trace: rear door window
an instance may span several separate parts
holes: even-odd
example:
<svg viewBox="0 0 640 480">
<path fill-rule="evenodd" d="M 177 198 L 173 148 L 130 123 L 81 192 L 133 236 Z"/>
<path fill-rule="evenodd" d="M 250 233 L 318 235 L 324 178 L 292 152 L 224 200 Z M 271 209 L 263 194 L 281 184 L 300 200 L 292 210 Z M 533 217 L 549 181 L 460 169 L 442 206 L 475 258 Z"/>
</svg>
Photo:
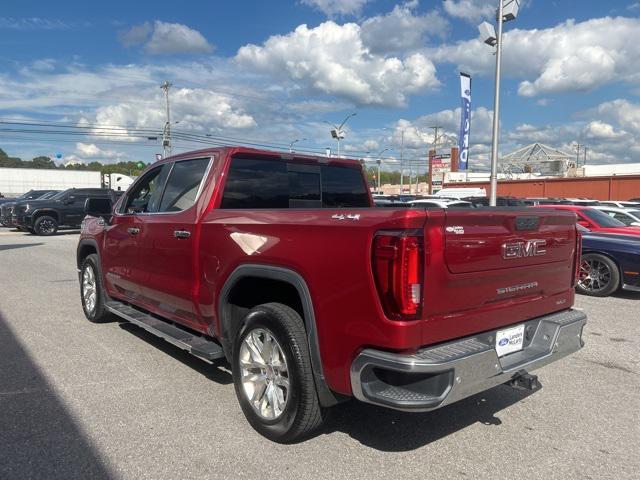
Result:
<svg viewBox="0 0 640 480">
<path fill-rule="evenodd" d="M 233 158 L 228 174 L 222 201 L 221 208 L 230 209 L 275 209 L 298 208 L 347 208 L 370 207 L 366 183 L 360 169 L 329 165 L 313 165 L 275 160 L 264 160 L 245 158 Z"/>
<path fill-rule="evenodd" d="M 369 197 L 362 173 L 361 169 L 337 166 L 322 166 L 322 201 L 323 207 L 332 208 L 360 208 L 369 207 Z"/>
<path fill-rule="evenodd" d="M 210 161 L 209 157 L 191 160 L 179 161 L 175 163 L 172 169 L 163 194 L 159 210 L 161 212 L 177 212 L 185 210 L 194 205 Z"/>
</svg>

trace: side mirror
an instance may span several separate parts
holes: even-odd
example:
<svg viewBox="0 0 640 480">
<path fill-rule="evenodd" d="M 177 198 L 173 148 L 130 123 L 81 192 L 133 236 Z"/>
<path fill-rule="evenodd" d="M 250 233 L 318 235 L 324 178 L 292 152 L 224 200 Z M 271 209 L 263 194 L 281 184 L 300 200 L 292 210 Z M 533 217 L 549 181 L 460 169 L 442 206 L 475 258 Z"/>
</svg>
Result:
<svg viewBox="0 0 640 480">
<path fill-rule="evenodd" d="M 112 203 L 110 199 L 106 198 L 89 198 L 85 201 L 84 210 L 85 214 L 90 216 L 97 217 L 110 216 L 112 213 Z"/>
<path fill-rule="evenodd" d="M 585 228 L 589 229 L 591 226 L 589 222 L 584 220 L 578 220 L 577 223 L 578 224 Z"/>
<path fill-rule="evenodd" d="M 633 222 L 629 225 L 633 226 L 640 227 L 640 222 Z"/>
</svg>

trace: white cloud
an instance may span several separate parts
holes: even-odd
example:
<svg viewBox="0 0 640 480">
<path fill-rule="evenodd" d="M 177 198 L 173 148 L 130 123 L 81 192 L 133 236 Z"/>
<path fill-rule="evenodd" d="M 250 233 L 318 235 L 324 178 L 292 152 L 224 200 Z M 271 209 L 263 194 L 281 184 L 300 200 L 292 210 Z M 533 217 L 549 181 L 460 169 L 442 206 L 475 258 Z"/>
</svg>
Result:
<svg viewBox="0 0 640 480">
<path fill-rule="evenodd" d="M 587 113 L 596 114 L 602 119 L 607 119 L 638 136 L 639 143 L 640 141 L 640 104 L 634 104 L 625 99 L 616 99 L 616 100 L 605 102 L 597 106 L 594 111 Z"/>
<path fill-rule="evenodd" d="M 34 17 L 21 18 L 7 17 L 0 17 L 0 29 L 21 30 L 27 31 L 36 30 L 68 30 L 72 28 L 89 26 L 89 23 L 85 22 L 68 22 L 57 19 Z"/>
<path fill-rule="evenodd" d="M 625 132 L 615 131 L 614 127 L 607 123 L 595 120 L 589 123 L 586 127 L 584 131 L 584 135 L 586 139 L 593 140 L 604 140 L 606 141 L 618 139 L 626 134 Z"/>
<path fill-rule="evenodd" d="M 519 85 L 519 95 L 532 96 L 550 93 L 591 90 L 609 83 L 621 81 L 634 84 L 640 81 L 640 42 L 629 41 L 640 31 L 640 19 L 619 17 L 605 17 L 577 23 L 571 20 L 550 28 L 539 30 L 508 30 L 504 36 L 503 70 L 505 75 L 514 78 L 526 78 Z M 451 45 L 445 45 L 428 51 L 431 59 L 442 63 L 455 63 L 463 70 L 486 75 L 493 74 L 495 59 L 491 51 L 480 38 Z"/>
<path fill-rule="evenodd" d="M 100 148 L 96 145 L 92 143 L 87 143 L 78 142 L 76 144 L 76 148 L 75 152 L 81 157 L 90 158 L 112 159 L 117 158 L 121 155 L 114 150 L 105 150 Z"/>
<path fill-rule="evenodd" d="M 146 42 L 153 30 L 153 28 L 149 22 L 144 23 L 139 25 L 135 25 L 128 29 L 123 31 L 118 32 L 118 39 L 125 47 L 129 47 L 142 44 Z"/>
<path fill-rule="evenodd" d="M 366 19 L 361 25 L 361 35 L 363 43 L 369 48 L 372 53 L 386 53 L 418 48 L 423 46 L 425 37 L 432 36 L 444 37 L 448 29 L 449 23 L 435 10 L 422 15 L 414 13 L 418 2 L 410 2 L 400 5 L 396 5 L 392 11 L 385 15 L 380 15 Z"/>
<path fill-rule="evenodd" d="M 202 53 L 207 53 L 212 52 L 213 48 L 201 33 L 184 25 L 176 23 L 168 23 L 156 21 L 154 25 L 154 30 L 149 42 L 145 44 L 145 51 L 152 54 Z"/>
<path fill-rule="evenodd" d="M 470 22 L 476 22 L 482 19 L 489 18 L 494 15 L 496 8 L 496 2 L 488 0 L 445 0 L 443 4 L 445 12 L 451 16 L 463 19 Z"/>
<path fill-rule="evenodd" d="M 343 16 L 352 15 L 359 15 L 364 5 L 371 0 L 301 0 L 301 3 L 312 7 L 323 12 L 327 16 L 332 18 L 339 15 Z"/>
<path fill-rule="evenodd" d="M 213 128 L 238 129 L 245 129 L 256 126 L 256 122 L 252 116 L 233 106 L 231 100 L 223 95 L 202 89 L 182 88 L 172 90 L 171 97 L 172 120 L 180 123 L 172 128 L 176 130 L 202 132 L 208 132 Z M 166 119 L 163 101 L 159 93 L 151 97 L 129 97 L 127 101 L 100 107 L 95 111 L 95 121 L 88 123 L 100 126 L 124 126 L 130 129 L 155 128 L 160 133 Z"/>
<path fill-rule="evenodd" d="M 371 54 L 362 41 L 360 27 L 353 23 L 340 25 L 328 20 L 314 29 L 303 24 L 287 35 L 270 37 L 262 46 L 250 44 L 239 49 L 236 60 L 242 65 L 256 71 L 291 80 L 298 87 L 344 98 L 361 105 L 404 106 L 408 95 L 435 88 L 439 85 L 434 64 L 422 54 L 416 53 L 402 59 Z"/>
<path fill-rule="evenodd" d="M 456 144 L 459 129 L 461 108 L 443 110 L 435 113 L 422 116 L 412 121 L 403 119 L 399 120 L 396 124 L 392 135 L 389 141 L 398 147 L 402 139 L 402 131 L 404 131 L 404 148 L 423 150 L 433 146 L 435 132 L 432 127 L 439 126 L 438 144 Z M 483 106 L 471 111 L 471 127 L 470 142 L 474 144 L 491 144 L 493 113 Z"/>
<path fill-rule="evenodd" d="M 153 55 L 174 54 L 188 54 L 209 53 L 213 51 L 213 47 L 200 32 L 185 25 L 177 23 L 170 23 L 159 21 L 155 21 L 153 26 L 147 22 L 134 26 L 127 30 L 118 33 L 118 37 L 120 41 L 125 47 L 129 47 L 137 45 L 142 45 L 145 52 Z"/>
<path fill-rule="evenodd" d="M 66 156 L 57 163 L 64 165 L 65 167 L 68 166 L 82 164 L 86 164 L 87 162 L 83 159 L 74 154 L 71 154 Z"/>
</svg>

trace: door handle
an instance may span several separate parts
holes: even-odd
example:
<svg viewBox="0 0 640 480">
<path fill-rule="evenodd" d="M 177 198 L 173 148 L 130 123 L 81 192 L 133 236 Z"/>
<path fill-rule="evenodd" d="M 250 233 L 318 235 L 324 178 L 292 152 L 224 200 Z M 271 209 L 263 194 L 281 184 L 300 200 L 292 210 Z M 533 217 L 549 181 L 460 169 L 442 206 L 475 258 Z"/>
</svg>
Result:
<svg viewBox="0 0 640 480">
<path fill-rule="evenodd" d="M 130 235 L 137 235 L 140 231 L 140 229 L 135 227 L 131 227 L 127 229 L 127 230 Z"/>
<path fill-rule="evenodd" d="M 184 239 L 189 238 L 191 234 L 189 231 L 183 230 L 176 230 L 172 233 L 174 233 L 174 237 L 180 239 Z"/>
</svg>

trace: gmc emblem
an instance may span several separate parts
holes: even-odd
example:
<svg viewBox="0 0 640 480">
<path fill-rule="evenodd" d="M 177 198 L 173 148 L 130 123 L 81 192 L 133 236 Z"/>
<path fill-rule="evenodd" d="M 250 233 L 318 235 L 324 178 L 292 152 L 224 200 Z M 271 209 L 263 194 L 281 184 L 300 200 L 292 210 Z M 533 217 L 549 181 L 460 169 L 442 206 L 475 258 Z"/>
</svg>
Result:
<svg viewBox="0 0 640 480">
<path fill-rule="evenodd" d="M 506 243 L 502 245 L 502 255 L 503 259 L 512 259 L 536 256 L 541 256 L 546 254 L 546 250 L 543 248 L 546 244 L 546 240 L 529 240 L 527 241 L 522 241 L 510 243 Z"/>
</svg>

